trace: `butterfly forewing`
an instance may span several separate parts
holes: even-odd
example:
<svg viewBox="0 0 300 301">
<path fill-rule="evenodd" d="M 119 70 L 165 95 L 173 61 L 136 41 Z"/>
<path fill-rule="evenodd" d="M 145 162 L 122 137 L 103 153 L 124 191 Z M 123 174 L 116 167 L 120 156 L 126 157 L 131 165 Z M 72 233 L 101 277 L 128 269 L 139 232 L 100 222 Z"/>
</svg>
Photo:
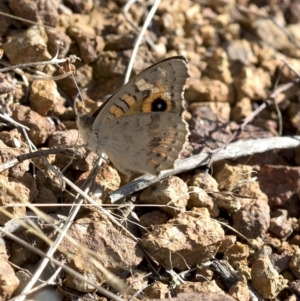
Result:
<svg viewBox="0 0 300 301">
<path fill-rule="evenodd" d="M 162 112 L 168 111 L 177 114 L 182 114 L 184 97 L 183 96 L 185 82 L 189 75 L 188 64 L 186 58 L 179 56 L 161 61 L 149 67 L 131 79 L 128 83 L 123 86 L 102 106 L 94 124 L 94 130 L 97 130 L 101 125 L 121 116 L 126 116 L 143 113 L 147 113 L 160 110 Z"/>
</svg>

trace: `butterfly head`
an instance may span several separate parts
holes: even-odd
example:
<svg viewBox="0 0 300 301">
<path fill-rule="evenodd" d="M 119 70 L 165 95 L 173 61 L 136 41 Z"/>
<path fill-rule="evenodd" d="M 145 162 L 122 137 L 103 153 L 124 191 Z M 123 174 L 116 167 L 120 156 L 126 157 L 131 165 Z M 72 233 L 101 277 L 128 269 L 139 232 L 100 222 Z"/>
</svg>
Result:
<svg viewBox="0 0 300 301">
<path fill-rule="evenodd" d="M 79 130 L 80 134 L 86 144 L 88 142 L 92 132 L 92 126 L 94 122 L 94 118 L 86 114 L 79 114 L 77 118 L 76 123 Z"/>
</svg>

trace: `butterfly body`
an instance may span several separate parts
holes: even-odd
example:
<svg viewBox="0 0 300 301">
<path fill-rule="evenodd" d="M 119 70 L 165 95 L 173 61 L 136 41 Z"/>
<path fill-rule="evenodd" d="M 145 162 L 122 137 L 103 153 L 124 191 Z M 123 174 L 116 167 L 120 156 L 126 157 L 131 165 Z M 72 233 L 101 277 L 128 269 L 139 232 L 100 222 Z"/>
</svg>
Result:
<svg viewBox="0 0 300 301">
<path fill-rule="evenodd" d="M 188 63 L 184 57 L 178 56 L 158 62 L 134 77 L 122 87 L 104 103 L 94 117 L 84 114 L 79 116 L 77 123 L 80 134 L 91 150 L 99 154 L 105 153 L 118 170 L 126 174 L 134 172 L 154 174 L 158 175 L 163 170 L 172 169 L 187 141 L 188 133 L 188 127 L 182 116 L 183 110 L 183 97 L 185 81 L 188 77 Z"/>
</svg>

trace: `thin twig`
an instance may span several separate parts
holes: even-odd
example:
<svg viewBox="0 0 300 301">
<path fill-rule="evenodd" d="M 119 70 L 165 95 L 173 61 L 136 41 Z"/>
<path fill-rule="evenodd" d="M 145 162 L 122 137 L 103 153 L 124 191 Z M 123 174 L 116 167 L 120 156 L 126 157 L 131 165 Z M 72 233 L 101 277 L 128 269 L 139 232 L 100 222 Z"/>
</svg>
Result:
<svg viewBox="0 0 300 301">
<path fill-rule="evenodd" d="M 57 28 L 50 26 L 42 24 L 32 21 L 19 17 L 9 14 L 5 13 L 1 11 L 0 14 L 1 15 L 14 19 L 24 22 L 35 25 L 51 29 L 57 29 Z"/>
<path fill-rule="evenodd" d="M 300 136 L 292 136 L 290 137 L 277 137 L 253 140 L 255 139 L 244 140 L 240 140 L 234 143 L 229 144 L 225 149 L 221 148 L 216 150 L 216 155 L 213 157 L 212 162 L 217 162 L 226 159 L 232 159 L 244 156 L 247 156 L 276 149 L 288 149 L 300 147 Z M 211 157 L 211 153 L 200 153 L 200 154 L 181 160 L 176 164 L 176 168 L 173 170 L 165 171 L 161 173 L 160 178 L 152 175 L 144 175 L 123 186 L 110 194 L 110 199 L 113 204 L 122 198 L 141 190 L 170 176 L 191 170 L 209 163 Z"/>
<path fill-rule="evenodd" d="M 54 149 L 42 150 L 32 151 L 34 152 L 19 155 L 15 158 L 11 160 L 7 161 L 2 164 L 0 164 L 0 172 L 4 172 L 3 171 L 12 167 L 26 160 L 29 160 L 37 157 L 46 156 L 52 154 L 57 154 L 62 153 L 66 155 L 73 156 L 75 153 L 74 149 L 70 148 L 62 148 L 60 149 Z M 7 149 L 10 150 L 10 148 Z"/>
<path fill-rule="evenodd" d="M 162 0 L 155 0 L 155 1 L 149 12 L 137 39 L 135 42 L 131 57 L 127 68 L 126 73 L 124 80 L 124 84 L 128 82 L 133 66 L 138 50 L 146 31 L 161 1 Z"/>
<path fill-rule="evenodd" d="M 6 114 L 1 114 L 0 112 L 0 118 L 12 124 L 16 127 L 24 129 L 29 131 L 30 129 L 27 127 L 17 122 L 8 115 Z"/>
<path fill-rule="evenodd" d="M 64 63 L 69 61 L 73 62 L 77 60 L 81 60 L 75 55 L 71 55 L 67 58 L 65 58 L 59 59 L 55 57 L 50 60 L 37 62 L 25 63 L 0 69 L 0 72 L 12 71 L 16 69 L 22 69 L 32 67 L 47 65 L 55 65 Z M 3 63 L 2 61 L 1 63 Z"/>
<path fill-rule="evenodd" d="M 131 7 L 137 0 L 128 0 L 124 7 L 124 16 L 126 20 L 132 27 L 137 33 L 140 33 L 140 28 L 129 18 L 128 13 Z M 154 44 L 151 39 L 148 38 L 146 34 L 145 37 L 145 38 L 148 44 L 154 49 Z"/>
</svg>

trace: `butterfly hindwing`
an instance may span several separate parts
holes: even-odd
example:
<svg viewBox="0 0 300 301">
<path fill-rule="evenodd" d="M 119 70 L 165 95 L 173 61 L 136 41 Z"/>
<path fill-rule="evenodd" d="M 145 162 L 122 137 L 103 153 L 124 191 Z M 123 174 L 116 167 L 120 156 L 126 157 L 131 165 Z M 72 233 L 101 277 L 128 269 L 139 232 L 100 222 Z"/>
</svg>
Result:
<svg viewBox="0 0 300 301">
<path fill-rule="evenodd" d="M 133 171 L 141 173 L 158 174 L 160 171 L 173 168 L 175 162 L 178 158 L 179 154 L 187 140 L 188 131 L 186 122 L 181 119 L 180 116 L 167 112 L 163 114 L 151 113 L 137 114 L 135 119 L 130 116 L 124 116 L 119 119 L 115 119 L 109 123 L 103 125 L 99 133 L 98 140 L 104 151 L 117 169 L 125 173 Z"/>
</svg>

